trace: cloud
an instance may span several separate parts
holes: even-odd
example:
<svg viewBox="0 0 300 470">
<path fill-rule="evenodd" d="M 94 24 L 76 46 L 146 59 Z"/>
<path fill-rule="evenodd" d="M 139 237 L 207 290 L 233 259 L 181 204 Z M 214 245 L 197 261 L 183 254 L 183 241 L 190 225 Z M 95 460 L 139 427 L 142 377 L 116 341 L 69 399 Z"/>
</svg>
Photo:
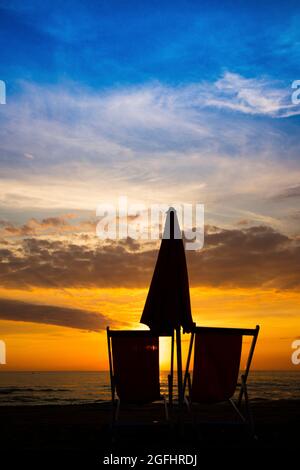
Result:
<svg viewBox="0 0 300 470">
<path fill-rule="evenodd" d="M 190 278 L 199 285 L 206 285 L 218 287 L 250 287 L 285 289 L 300 289 L 300 275 L 298 267 L 300 260 L 300 247 L 299 240 L 287 236 L 269 227 L 263 226 L 255 226 L 240 230 L 236 229 L 228 230 L 221 229 L 217 232 L 207 235 L 205 241 L 205 250 L 196 254 L 192 261 L 193 254 L 190 255 Z"/>
<path fill-rule="evenodd" d="M 74 214 L 62 214 L 64 215 L 47 217 L 40 220 L 32 218 L 24 224 L 20 225 L 14 224 L 6 220 L 0 220 L 0 234 L 5 237 L 11 236 L 14 237 L 24 237 L 34 235 L 53 234 L 58 235 L 67 233 L 84 232 L 95 232 L 97 220 L 90 218 L 90 219 L 72 220 L 79 217 Z M 69 223 L 71 219 L 72 223 Z"/>
<path fill-rule="evenodd" d="M 41 236 L 55 236 L 57 237 L 68 234 L 73 235 L 77 233 L 84 235 L 95 235 L 96 231 L 97 223 L 101 220 L 101 216 L 93 217 L 91 216 L 87 219 L 78 214 L 64 214 L 57 216 L 51 216 L 40 219 L 34 218 L 29 219 L 25 224 L 16 224 L 4 219 L 0 219 L 0 235 L 6 238 L 11 237 L 17 238 L 18 237 Z M 139 215 L 128 215 L 125 217 L 120 217 L 116 216 L 117 223 L 121 223 L 133 221 L 139 218 Z"/>
<path fill-rule="evenodd" d="M 19 288 L 25 288 L 29 286 L 57 287 L 62 288 L 69 286 L 112 287 L 129 287 L 145 285 L 145 279 L 149 280 L 154 259 L 155 251 L 137 251 L 138 243 L 132 240 L 125 242 L 112 242 L 107 244 L 92 246 L 88 244 L 77 244 L 66 241 L 55 241 L 33 238 L 29 238 L 22 241 L 20 247 L 16 250 L 4 248 L 0 251 L 1 262 L 0 267 L 0 285 L 11 287 L 18 284 Z"/>
<path fill-rule="evenodd" d="M 3 320 L 30 322 L 60 326 L 98 332 L 106 328 L 110 320 L 102 314 L 96 313 L 89 311 L 73 308 L 61 307 L 50 305 L 42 305 L 0 298 L 0 319 Z"/>
<path fill-rule="evenodd" d="M 31 286 L 64 288 L 69 287 L 123 287 L 128 288 L 147 287 L 151 279 L 158 251 L 153 245 L 138 241 L 128 240 L 91 244 L 88 239 L 85 244 L 77 244 L 73 241 L 46 240 L 34 238 L 24 239 L 17 247 L 4 245 L 0 253 L 1 258 L 0 271 L 0 285 L 7 288 L 27 288 Z M 254 226 L 246 228 L 228 229 L 209 227 L 206 231 L 204 249 L 197 252 L 187 252 L 187 258 L 191 286 L 242 287 L 260 287 L 280 289 L 299 289 L 300 285 L 299 265 L 300 261 L 300 240 L 283 234 L 267 226 Z"/>
<path fill-rule="evenodd" d="M 276 199 L 280 199 L 295 198 L 300 197 L 300 185 L 296 185 L 298 186 L 289 187 L 285 189 L 280 193 L 276 195 L 275 196 Z"/>
<path fill-rule="evenodd" d="M 292 90 L 290 88 L 279 86 L 272 80 L 264 78 L 247 78 L 235 73 L 226 72 L 223 77 L 219 79 L 212 85 L 207 87 L 207 90 L 203 92 L 203 103 L 208 106 L 227 109 L 233 111 L 253 115 L 262 115 L 277 118 L 282 118 L 300 114 L 299 106 L 293 105 L 291 101 Z"/>
<path fill-rule="evenodd" d="M 209 223 L 220 225 L 231 223 L 235 224 L 237 219 L 249 219 L 266 223 L 266 215 L 273 217 L 275 227 L 281 230 L 280 211 L 273 195 L 300 184 L 300 170 L 298 162 L 299 146 L 295 131 L 295 120 L 283 119 L 279 130 L 276 111 L 270 109 L 273 94 L 277 97 L 282 95 L 282 85 L 257 77 L 251 79 L 227 72 L 213 82 L 204 81 L 190 85 L 168 86 L 158 82 L 96 91 L 80 87 L 73 83 L 56 86 L 40 86 L 26 83 L 20 84 L 21 90 L 6 106 L 0 118 L 0 138 L 1 182 L 0 209 L 5 213 L 15 214 L 5 231 L 13 236 L 36 236 L 42 233 L 68 232 L 77 221 L 48 227 L 39 225 L 42 219 L 52 217 L 54 211 L 75 213 L 80 210 L 96 211 L 97 205 L 104 202 L 115 203 L 118 195 L 126 195 L 131 202 L 172 204 L 192 201 L 205 203 Z M 18 218 L 24 221 L 21 211 L 32 222 L 20 225 Z M 266 93 L 267 102 L 258 101 L 257 94 Z M 91 227 L 77 227 L 83 231 L 95 230 Z M 287 201 L 281 205 L 282 214 L 288 205 Z M 281 106 L 281 99 L 275 98 L 275 106 Z M 34 159 L 23 158 L 25 153 L 33 155 Z"/>
<path fill-rule="evenodd" d="M 34 156 L 32 154 L 28 153 L 24 153 L 24 157 L 29 160 L 34 160 Z"/>
<path fill-rule="evenodd" d="M 250 220 L 246 219 L 241 219 L 237 221 L 237 225 L 245 226 L 250 224 Z"/>
<path fill-rule="evenodd" d="M 117 194 L 125 194 L 138 201 L 148 194 L 157 202 L 207 199 L 211 201 L 229 194 L 264 194 L 299 183 L 300 171 L 295 162 L 300 146 L 288 132 L 278 132 L 269 118 L 280 114 L 282 88 L 259 78 L 248 79 L 228 72 L 214 82 L 203 82 L 178 87 L 152 83 L 97 92 L 78 87 L 75 83 L 62 86 L 40 86 L 22 83 L 20 95 L 15 95 L 3 112 L 0 129 L 1 189 L 0 203 L 3 208 L 40 209 L 58 208 L 65 210 L 85 209 L 94 210 L 98 203 L 116 198 Z M 253 114 L 269 117 L 256 123 Z M 25 154 L 34 155 L 34 159 L 23 158 Z M 286 149 L 283 163 L 282 148 Z"/>
</svg>

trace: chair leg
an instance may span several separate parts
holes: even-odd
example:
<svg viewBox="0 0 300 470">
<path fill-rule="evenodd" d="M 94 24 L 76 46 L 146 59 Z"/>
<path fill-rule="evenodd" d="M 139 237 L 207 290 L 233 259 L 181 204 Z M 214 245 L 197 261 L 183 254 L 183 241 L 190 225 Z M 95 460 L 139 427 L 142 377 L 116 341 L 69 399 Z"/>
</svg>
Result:
<svg viewBox="0 0 300 470">
<path fill-rule="evenodd" d="M 166 421 L 169 421 L 169 413 L 167 401 L 165 395 L 163 395 L 164 405 L 165 413 Z"/>
<path fill-rule="evenodd" d="M 120 406 L 120 400 L 121 399 L 117 398 L 117 402 L 116 411 L 115 419 L 117 422 L 119 418 Z"/>
<path fill-rule="evenodd" d="M 229 401 L 232 406 L 239 417 L 244 424 L 246 421 L 245 417 L 243 415 L 238 407 L 233 400 L 233 399 L 230 398 Z"/>
<path fill-rule="evenodd" d="M 250 429 L 251 436 L 256 439 L 257 439 L 257 437 L 255 433 L 255 428 L 253 416 L 252 411 L 250 404 L 247 386 L 246 381 L 244 376 L 242 376 L 241 379 L 241 390 L 237 404 L 235 404 L 233 400 L 229 399 L 230 402 L 233 407 L 243 422 L 248 424 Z M 242 401 L 243 396 L 244 397 L 245 409 L 246 416 L 243 415 L 241 411 Z"/>
<path fill-rule="evenodd" d="M 120 403 L 120 399 L 118 398 L 116 398 L 113 403 L 112 406 L 113 406 L 112 413 L 112 423 L 113 425 L 118 421 L 119 417 Z"/>
<path fill-rule="evenodd" d="M 169 400 L 169 404 L 170 408 L 172 408 L 173 402 L 173 378 L 171 374 L 169 374 L 168 377 L 168 386 Z"/>
<path fill-rule="evenodd" d="M 186 404 L 188 412 L 191 413 L 191 405 L 189 400 L 185 395 L 184 399 L 184 403 Z"/>
<path fill-rule="evenodd" d="M 255 434 L 255 428 L 253 416 L 252 411 L 250 404 L 247 387 L 246 383 L 242 377 L 242 384 L 244 389 L 245 405 L 247 416 L 251 434 L 252 437 L 256 439 L 257 437 Z"/>
<path fill-rule="evenodd" d="M 112 416 L 110 428 L 111 430 L 111 435 L 112 443 L 115 443 L 117 438 L 116 433 L 116 422 L 118 421 L 119 415 L 120 403 L 120 399 L 117 397 L 112 403 Z"/>
</svg>

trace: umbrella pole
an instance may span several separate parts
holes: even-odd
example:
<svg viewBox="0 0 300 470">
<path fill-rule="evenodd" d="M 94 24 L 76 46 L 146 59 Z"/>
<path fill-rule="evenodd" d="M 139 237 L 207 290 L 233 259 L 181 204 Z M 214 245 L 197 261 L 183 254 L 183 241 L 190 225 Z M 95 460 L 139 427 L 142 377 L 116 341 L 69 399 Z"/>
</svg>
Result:
<svg viewBox="0 0 300 470">
<path fill-rule="evenodd" d="M 183 403 L 183 394 L 182 373 L 182 365 L 181 344 L 181 339 L 180 326 L 176 328 L 176 337 L 177 357 L 177 365 L 178 385 L 178 401 L 179 407 L 181 407 Z"/>
</svg>

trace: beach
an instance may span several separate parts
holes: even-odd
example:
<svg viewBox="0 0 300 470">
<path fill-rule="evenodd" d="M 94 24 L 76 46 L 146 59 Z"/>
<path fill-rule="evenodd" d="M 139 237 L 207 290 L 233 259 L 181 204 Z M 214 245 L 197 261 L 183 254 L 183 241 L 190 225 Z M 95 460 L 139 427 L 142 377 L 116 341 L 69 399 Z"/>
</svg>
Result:
<svg viewBox="0 0 300 470">
<path fill-rule="evenodd" d="M 249 378 L 249 390 L 255 426 L 256 440 L 251 437 L 248 428 L 240 424 L 235 413 L 228 403 L 213 405 L 194 405 L 190 415 L 185 407 L 180 413 L 176 405 L 176 386 L 174 407 L 170 412 L 170 423 L 165 422 L 164 405 L 160 402 L 142 406 L 121 406 L 118 425 L 112 429 L 112 411 L 110 399 L 109 372 L 2 372 L 0 376 L 0 440 L 2 453 L 8 453 L 10 459 L 39 461 L 39 455 L 48 459 L 66 458 L 69 462 L 83 458 L 97 464 L 105 461 L 111 465 L 118 462 L 118 457 L 137 457 L 147 463 L 148 456 L 170 456 L 189 455 L 199 456 L 214 449 L 223 451 L 210 454 L 217 458 L 225 452 L 230 455 L 231 450 L 247 450 L 250 456 L 256 455 L 256 451 L 264 450 L 273 454 L 297 449 L 299 444 L 300 414 L 300 399 L 299 374 L 295 371 L 252 371 Z M 167 393 L 167 372 L 161 372 L 161 393 Z M 125 461 L 128 468 L 132 468 L 133 462 Z"/>
<path fill-rule="evenodd" d="M 155 404 L 138 408 L 133 406 L 122 408 L 120 415 L 120 423 L 112 433 L 111 426 L 111 406 L 109 402 L 96 404 L 74 405 L 0 406 L 0 439 L 2 452 L 7 451 L 12 459 L 29 456 L 32 462 L 39 453 L 51 458 L 63 454 L 71 459 L 77 456 L 85 456 L 96 462 L 108 456 L 138 456 L 147 458 L 149 454 L 157 455 L 176 454 L 197 454 L 212 449 L 249 449 L 253 451 L 260 449 L 282 451 L 297 449 L 299 442 L 300 412 L 300 400 L 264 400 L 253 403 L 252 407 L 256 426 L 257 439 L 250 438 L 246 430 L 235 422 L 233 413 L 227 404 L 195 407 L 196 423 L 192 423 L 191 417 L 184 411 L 182 420 L 184 424 L 178 425 L 178 414 L 169 426 L 164 420 L 164 410 L 161 404 Z"/>
<path fill-rule="evenodd" d="M 2 372 L 0 376 L 0 436 L 1 450 L 8 452 L 11 458 L 23 458 L 24 454 L 31 456 L 41 453 L 49 458 L 64 454 L 69 460 L 78 455 L 87 456 L 94 461 L 114 456 L 136 456 L 183 454 L 198 454 L 210 449 L 252 449 L 276 450 L 297 449 L 299 439 L 300 417 L 300 400 L 299 373 L 294 371 L 253 371 L 249 378 L 249 390 L 255 424 L 256 439 L 249 438 L 248 430 L 240 425 L 232 409 L 227 403 L 216 405 L 193 405 L 193 411 L 190 415 L 185 408 L 180 415 L 175 405 L 170 415 L 170 423 L 166 424 L 163 403 L 156 403 L 140 407 L 134 406 L 121 406 L 119 423 L 112 433 L 109 372 Z M 161 372 L 161 393 L 167 393 L 167 372 Z"/>
</svg>

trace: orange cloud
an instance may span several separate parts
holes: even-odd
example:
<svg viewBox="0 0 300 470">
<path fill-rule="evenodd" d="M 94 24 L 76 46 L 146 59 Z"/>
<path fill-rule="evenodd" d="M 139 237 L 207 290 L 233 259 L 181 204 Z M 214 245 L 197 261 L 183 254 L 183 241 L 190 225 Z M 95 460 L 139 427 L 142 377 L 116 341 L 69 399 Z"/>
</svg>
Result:
<svg viewBox="0 0 300 470">
<path fill-rule="evenodd" d="M 54 240 L 50 238 L 27 238 L 14 245 L 4 245 L 0 253 L 2 262 L 0 264 L 0 285 L 10 288 L 34 286 L 41 287 L 123 287 L 132 288 L 149 286 L 158 251 L 157 247 L 150 243 L 130 239 L 117 241 L 100 242 L 95 236 L 93 239 L 82 239 L 80 244 L 74 239 Z M 201 286 L 230 287 L 264 287 L 288 290 L 298 289 L 300 285 L 300 239 L 289 237 L 267 226 L 255 226 L 242 229 L 225 229 L 210 227 L 205 236 L 205 248 L 200 251 L 187 252 L 187 258 L 190 282 L 192 287 Z"/>
</svg>

